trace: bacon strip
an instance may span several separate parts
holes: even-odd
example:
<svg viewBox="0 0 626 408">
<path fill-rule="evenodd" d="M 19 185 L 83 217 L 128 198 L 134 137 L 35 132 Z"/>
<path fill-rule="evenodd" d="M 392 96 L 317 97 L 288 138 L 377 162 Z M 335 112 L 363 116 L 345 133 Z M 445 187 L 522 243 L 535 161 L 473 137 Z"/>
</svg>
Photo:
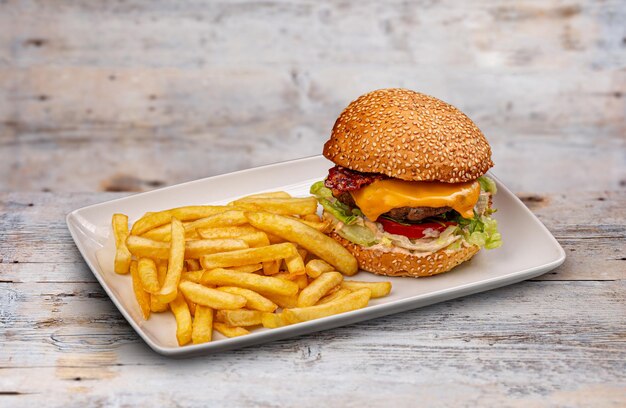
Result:
<svg viewBox="0 0 626 408">
<path fill-rule="evenodd" d="M 340 166 L 336 166 L 331 168 L 325 182 L 325 186 L 333 191 L 333 195 L 337 196 L 342 193 L 357 190 L 374 182 L 375 181 L 385 179 L 390 177 L 381 174 L 373 173 L 363 173 L 345 168 Z"/>
</svg>

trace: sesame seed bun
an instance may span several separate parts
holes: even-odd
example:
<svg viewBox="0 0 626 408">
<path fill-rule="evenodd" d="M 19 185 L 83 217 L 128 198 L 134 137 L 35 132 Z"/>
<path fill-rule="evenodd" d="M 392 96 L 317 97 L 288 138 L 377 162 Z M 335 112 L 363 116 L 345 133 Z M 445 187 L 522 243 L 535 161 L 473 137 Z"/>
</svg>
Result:
<svg viewBox="0 0 626 408">
<path fill-rule="evenodd" d="M 411 181 L 438 181 L 452 183 L 471 181 L 486 173 L 493 165 L 490 146 L 479 128 L 460 110 L 436 98 L 406 89 L 381 89 L 363 95 L 348 105 L 336 121 L 329 140 L 324 146 L 323 155 L 338 165 L 361 172 L 381 173 L 394 178 Z"/>
<path fill-rule="evenodd" d="M 458 265 L 470 259 L 481 249 L 475 245 L 464 247 L 455 251 L 447 251 L 443 249 L 433 253 L 423 256 L 413 255 L 396 252 L 384 252 L 380 250 L 367 249 L 359 245 L 353 243 L 345 239 L 333 232 L 330 236 L 351 252 L 356 257 L 360 269 L 381 275 L 399 277 L 425 277 L 443 273 L 449 271 Z"/>
</svg>

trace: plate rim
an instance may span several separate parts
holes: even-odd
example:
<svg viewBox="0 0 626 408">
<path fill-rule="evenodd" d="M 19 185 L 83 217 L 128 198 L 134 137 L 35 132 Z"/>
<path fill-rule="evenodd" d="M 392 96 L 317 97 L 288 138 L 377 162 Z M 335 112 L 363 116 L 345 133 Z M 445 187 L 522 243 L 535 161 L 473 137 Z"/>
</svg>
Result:
<svg viewBox="0 0 626 408">
<path fill-rule="evenodd" d="M 66 215 L 66 225 L 75 244 L 90 270 L 115 306 L 135 331 L 153 351 L 168 357 L 187 357 L 202 354 L 208 354 L 235 349 L 329 329 L 414 309 L 453 299 L 491 290 L 526 280 L 543 274 L 563 264 L 566 258 L 566 253 L 558 241 L 541 221 L 537 217 L 499 178 L 489 171 L 489 176 L 495 179 L 500 189 L 507 192 L 543 232 L 547 235 L 558 250 L 558 257 L 551 262 L 483 280 L 476 281 L 394 301 L 323 318 L 261 332 L 253 332 L 245 336 L 226 339 L 216 342 L 169 347 L 156 343 L 131 316 L 129 311 L 113 295 L 112 290 L 85 253 L 86 248 L 78 238 L 78 213 L 98 207 L 142 196 L 165 192 L 171 189 L 182 187 L 230 176 L 253 172 L 261 169 L 320 159 L 323 155 L 315 155 L 277 162 L 255 167 L 193 180 L 97 203 L 74 209 Z M 256 338 L 261 338 L 260 343 Z"/>
</svg>

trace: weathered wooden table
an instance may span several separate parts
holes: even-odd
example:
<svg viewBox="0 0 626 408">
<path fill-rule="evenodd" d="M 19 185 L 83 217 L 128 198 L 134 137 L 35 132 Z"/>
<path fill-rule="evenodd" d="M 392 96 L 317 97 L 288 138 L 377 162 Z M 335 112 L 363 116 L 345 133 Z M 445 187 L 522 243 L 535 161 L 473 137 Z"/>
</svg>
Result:
<svg viewBox="0 0 626 408">
<path fill-rule="evenodd" d="M 626 406 L 626 63 L 625 10 L 622 1 L 525 1 L 513 3 L 433 1 L 264 2 L 144 2 L 0 1 L 0 407 L 8 406 L 409 406 Z M 399 85 L 429 93 L 456 104 L 478 123 L 494 147 L 495 173 L 524 200 L 563 245 L 568 257 L 563 266 L 539 278 L 496 290 L 342 328 L 212 356 L 175 361 L 153 353 L 122 318 L 81 259 L 66 229 L 64 215 L 73 209 L 147 189 L 267 163 L 319 153 L 337 114 L 351 99 L 370 89 Z"/>
</svg>

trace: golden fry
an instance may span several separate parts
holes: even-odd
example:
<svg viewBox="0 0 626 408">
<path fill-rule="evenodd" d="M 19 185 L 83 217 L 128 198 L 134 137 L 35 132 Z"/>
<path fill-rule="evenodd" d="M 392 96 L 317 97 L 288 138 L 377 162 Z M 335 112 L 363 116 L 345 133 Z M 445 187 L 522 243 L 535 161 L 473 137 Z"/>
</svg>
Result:
<svg viewBox="0 0 626 408">
<path fill-rule="evenodd" d="M 197 228 L 197 231 L 202 238 L 207 239 L 232 238 L 238 238 L 242 236 L 259 232 L 259 230 L 249 225 L 242 225 L 240 226 L 221 227 L 201 228 Z"/>
<path fill-rule="evenodd" d="M 321 223 L 324 221 L 316 214 L 309 214 L 304 216 L 301 218 L 305 221 L 316 223 Z"/>
<path fill-rule="evenodd" d="M 195 303 L 189 299 L 183 296 L 184 297 L 189 309 L 191 315 L 195 317 L 196 305 L 197 307 L 196 303 Z"/>
<path fill-rule="evenodd" d="M 297 307 L 297 301 L 298 297 L 297 294 L 291 295 L 284 295 L 264 294 L 264 296 L 282 308 L 293 308 Z"/>
<path fill-rule="evenodd" d="M 158 212 L 147 213 L 137 221 L 134 224 L 131 231 L 133 235 L 141 235 L 155 228 L 171 222 L 172 216 L 182 221 L 195 220 L 195 219 L 204 218 L 214 214 L 228 210 L 231 208 L 224 206 L 186 206 Z"/>
<path fill-rule="evenodd" d="M 328 294 L 319 300 L 315 305 L 319 305 L 327 303 L 351 293 L 351 291 L 347 289 L 340 288 L 339 290 L 329 292 L 329 294 Z"/>
<path fill-rule="evenodd" d="M 168 261 L 168 265 L 167 274 L 164 283 L 159 292 L 155 294 L 160 302 L 168 303 L 176 298 L 178 290 L 178 286 L 183 269 L 184 259 L 185 245 L 184 228 L 181 221 L 177 220 L 176 218 L 172 218 L 171 227 L 171 234 L 170 253 Z"/>
<path fill-rule="evenodd" d="M 391 282 L 374 282 L 352 281 L 343 281 L 340 287 L 353 291 L 359 290 L 357 289 L 367 288 L 371 290 L 371 298 L 378 298 L 386 296 L 391 292 L 392 286 Z"/>
<path fill-rule="evenodd" d="M 185 245 L 185 258 L 199 258 L 204 255 L 209 254 L 218 253 L 248 248 L 248 245 L 243 240 L 237 239 L 218 239 L 214 240 L 199 240 L 187 241 Z"/>
<path fill-rule="evenodd" d="M 139 275 L 136 261 L 132 261 L 129 268 L 131 274 L 133 291 L 136 299 L 139 305 L 143 318 L 147 320 L 150 316 L 150 294 L 143 289 Z"/>
<path fill-rule="evenodd" d="M 174 299 L 170 303 L 170 307 L 175 317 L 177 326 L 176 335 L 177 341 L 180 346 L 184 345 L 190 342 L 192 337 L 192 320 L 190 311 L 187 303 L 181 293 L 178 293 Z"/>
<path fill-rule="evenodd" d="M 223 322 L 231 326 L 235 327 L 239 326 L 242 327 L 259 325 L 261 324 L 262 312 L 256 310 L 240 309 L 235 310 L 219 310 L 216 315 L 216 320 Z"/>
<path fill-rule="evenodd" d="M 297 254 L 295 245 L 291 243 L 284 243 L 264 247 L 244 249 L 227 252 L 211 254 L 202 256 L 200 260 L 204 269 L 208 270 L 218 268 L 224 268 L 234 266 L 239 266 L 287 258 Z"/>
<path fill-rule="evenodd" d="M 246 305 L 247 301 L 245 297 L 206 287 L 202 285 L 189 281 L 182 281 L 179 286 L 186 298 L 198 304 L 216 309 L 237 309 L 242 308 Z"/>
<path fill-rule="evenodd" d="M 274 214 L 257 212 L 259 213 L 246 212 L 245 214 L 251 225 L 257 228 L 296 243 L 336 267 L 338 271 L 348 275 L 354 275 L 358 270 L 358 266 L 357 261 L 351 253 L 336 241 L 313 228 L 306 225 L 298 220 Z"/>
<path fill-rule="evenodd" d="M 224 269 L 215 269 L 206 271 L 202 277 L 202 283 L 223 286 L 236 286 L 252 290 L 264 295 L 268 294 L 287 295 L 295 295 L 299 290 L 298 285 L 292 282 L 277 278 L 249 273 L 243 273 L 235 272 Z"/>
<path fill-rule="evenodd" d="M 150 307 L 152 312 L 164 312 L 169 308 L 168 303 L 164 303 L 159 301 L 155 295 L 151 294 L 150 299 Z M 163 284 L 167 273 L 167 262 L 163 261 L 159 261 L 157 265 L 157 277 L 160 288 Z"/>
<path fill-rule="evenodd" d="M 114 263 L 114 271 L 119 274 L 128 274 L 132 257 L 130 252 L 126 246 L 126 240 L 129 236 L 128 225 L 128 217 L 123 214 L 114 214 L 112 218 L 112 227 L 116 248 L 116 253 Z"/>
<path fill-rule="evenodd" d="M 158 277 L 157 268 L 155 263 L 153 259 L 147 258 L 140 258 L 137 267 L 139 276 L 143 289 L 147 292 L 154 294 L 159 292 L 160 286 L 158 281 Z"/>
<path fill-rule="evenodd" d="M 339 285 L 343 281 L 343 276 L 338 272 L 324 272 L 299 293 L 298 300 L 298 307 L 305 307 L 314 305 L 333 288 Z"/>
<path fill-rule="evenodd" d="M 266 211 L 271 213 L 285 215 L 305 215 L 314 214 L 317 210 L 318 203 L 315 197 L 299 198 L 269 198 L 245 198 L 234 201 L 234 205 L 247 209 Z"/>
<path fill-rule="evenodd" d="M 232 271 L 246 273 L 250 273 L 258 271 L 262 269 L 263 265 L 259 263 L 255 264 L 245 265 L 226 268 L 224 268 Z"/>
<path fill-rule="evenodd" d="M 332 301 L 321 305 L 312 306 L 300 308 L 286 309 L 282 312 L 285 319 L 291 323 L 297 323 L 329 316 L 354 310 L 366 307 L 371 296 L 371 292 L 368 288 L 363 288 L 338 299 Z"/>
<path fill-rule="evenodd" d="M 263 269 L 263 273 L 266 275 L 274 275 L 278 273 L 279 273 L 281 263 L 280 259 L 275 261 L 271 261 L 265 262 L 262 265 Z"/>
<path fill-rule="evenodd" d="M 292 276 L 301 275 L 305 275 L 306 273 L 305 266 L 302 258 L 299 253 L 291 257 L 285 259 L 286 265 L 289 272 Z"/>
<path fill-rule="evenodd" d="M 196 259 L 203 255 L 248 248 L 248 246 L 244 241 L 236 239 L 219 239 L 217 240 L 194 240 L 184 241 L 185 248 L 184 259 Z M 127 238 L 126 243 L 131 253 L 138 257 L 148 257 L 154 259 L 169 259 L 170 253 L 170 242 L 157 241 L 142 237 L 132 235 Z"/>
<path fill-rule="evenodd" d="M 238 225 L 242 225 L 248 223 L 242 211 L 234 209 L 236 207 L 227 207 L 228 211 L 219 212 L 207 217 L 198 219 L 184 224 L 186 236 L 191 236 L 196 233 L 196 230 L 201 228 L 218 227 Z M 149 231 L 142 235 L 143 237 L 155 240 L 168 242 L 172 238 L 167 224 L 160 227 Z"/>
<path fill-rule="evenodd" d="M 218 322 L 214 322 L 213 326 L 215 330 L 216 330 L 223 335 L 230 338 L 249 334 L 250 332 L 244 328 L 240 327 L 232 327 L 224 323 Z"/>
<path fill-rule="evenodd" d="M 245 308 L 266 312 L 271 312 L 276 311 L 277 305 L 270 300 L 263 296 L 258 293 L 251 290 L 238 287 L 230 286 L 225 286 L 217 288 L 218 290 L 233 294 L 243 296 L 247 301 Z"/>
<path fill-rule="evenodd" d="M 199 270 L 195 271 L 183 272 L 181 275 L 181 282 L 184 281 L 190 281 L 196 283 L 200 283 L 201 278 L 204 272 L 204 270 Z"/>
<path fill-rule="evenodd" d="M 226 227 L 202 228 L 197 230 L 200 236 L 205 239 L 219 239 L 230 238 L 243 240 L 245 242 L 251 247 L 267 246 L 271 244 L 265 233 L 249 226 L 240 226 L 238 227 Z"/>
<path fill-rule="evenodd" d="M 263 327 L 268 328 L 276 328 L 285 326 L 289 324 L 283 317 L 282 313 L 266 313 L 268 312 L 262 314 L 261 321 Z"/>
<path fill-rule="evenodd" d="M 316 278 L 323 273 L 326 272 L 334 271 L 335 268 L 323 260 L 319 259 L 313 259 L 307 263 L 305 268 L 307 275 L 312 278 Z"/>
<path fill-rule="evenodd" d="M 191 335 L 193 344 L 197 344 L 209 342 L 212 340 L 213 323 L 213 316 L 214 312 L 211 308 L 197 304 L 192 326 L 192 333 Z"/>
<path fill-rule="evenodd" d="M 185 262 L 186 266 L 188 271 L 197 271 L 202 269 L 198 259 L 186 259 Z M 186 254 L 187 252 L 187 245 L 186 247 Z"/>
</svg>

